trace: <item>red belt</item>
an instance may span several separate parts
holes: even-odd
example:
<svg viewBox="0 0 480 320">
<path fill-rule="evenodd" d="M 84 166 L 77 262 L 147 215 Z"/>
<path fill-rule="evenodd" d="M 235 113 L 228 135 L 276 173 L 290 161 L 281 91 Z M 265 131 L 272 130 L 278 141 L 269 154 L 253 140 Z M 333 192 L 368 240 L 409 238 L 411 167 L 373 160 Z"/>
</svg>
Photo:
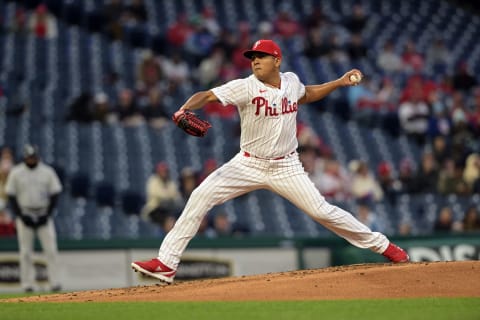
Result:
<svg viewBox="0 0 480 320">
<path fill-rule="evenodd" d="M 290 153 L 288 155 L 274 158 L 264 158 L 258 157 L 249 153 L 245 151 L 244 152 L 244 156 L 247 157 L 252 157 L 265 160 L 278 160 L 285 159 L 286 157 L 291 155 L 295 153 L 295 151 L 293 151 Z"/>
</svg>

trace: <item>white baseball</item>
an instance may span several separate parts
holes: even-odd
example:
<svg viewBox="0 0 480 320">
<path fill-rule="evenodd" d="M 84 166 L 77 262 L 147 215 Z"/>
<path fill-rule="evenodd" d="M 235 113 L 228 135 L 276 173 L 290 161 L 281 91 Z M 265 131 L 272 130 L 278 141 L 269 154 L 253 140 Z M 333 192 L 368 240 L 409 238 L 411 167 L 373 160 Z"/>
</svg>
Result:
<svg viewBox="0 0 480 320">
<path fill-rule="evenodd" d="M 355 83 L 359 83 L 360 82 L 362 78 L 360 74 L 356 73 L 352 73 L 354 74 L 351 74 L 349 78 L 351 82 Z"/>
</svg>

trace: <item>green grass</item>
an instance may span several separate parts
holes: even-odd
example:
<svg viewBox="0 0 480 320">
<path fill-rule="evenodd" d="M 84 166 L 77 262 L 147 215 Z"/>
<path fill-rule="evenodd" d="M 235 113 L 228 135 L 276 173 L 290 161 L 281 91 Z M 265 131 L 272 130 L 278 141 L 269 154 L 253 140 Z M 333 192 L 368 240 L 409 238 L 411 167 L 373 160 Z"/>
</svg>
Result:
<svg viewBox="0 0 480 320">
<path fill-rule="evenodd" d="M 220 319 L 234 320 L 257 319 L 292 319 L 296 320 L 311 319 L 331 319 L 340 320 L 344 319 L 367 320 L 385 319 L 394 320 L 430 320 L 476 320 L 480 319 L 480 298 L 423 298 L 421 299 L 397 299 L 361 300 L 264 302 L 152 302 L 110 303 L 98 303 L 94 302 L 82 303 L 0 303 L 0 319 L 5 320 L 73 320 L 77 319 L 82 320 L 163 319 L 211 320 Z"/>
</svg>

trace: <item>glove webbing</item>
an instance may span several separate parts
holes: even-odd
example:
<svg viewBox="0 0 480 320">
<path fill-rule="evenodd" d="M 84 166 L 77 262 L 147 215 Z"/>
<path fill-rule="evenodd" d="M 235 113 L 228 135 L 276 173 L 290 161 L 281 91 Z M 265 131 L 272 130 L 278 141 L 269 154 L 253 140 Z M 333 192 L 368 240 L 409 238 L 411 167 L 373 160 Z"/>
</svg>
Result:
<svg viewBox="0 0 480 320">
<path fill-rule="evenodd" d="M 195 116 L 188 116 L 190 117 L 186 117 L 180 121 L 180 127 L 191 132 L 195 133 L 199 135 L 204 135 L 205 133 L 205 129 L 209 128 L 212 126 L 207 122 L 202 120 Z"/>
<path fill-rule="evenodd" d="M 192 117 L 191 119 L 192 121 L 192 125 L 194 128 L 195 129 L 201 131 L 205 128 L 210 128 L 211 126 L 209 123 L 196 117 Z"/>
</svg>

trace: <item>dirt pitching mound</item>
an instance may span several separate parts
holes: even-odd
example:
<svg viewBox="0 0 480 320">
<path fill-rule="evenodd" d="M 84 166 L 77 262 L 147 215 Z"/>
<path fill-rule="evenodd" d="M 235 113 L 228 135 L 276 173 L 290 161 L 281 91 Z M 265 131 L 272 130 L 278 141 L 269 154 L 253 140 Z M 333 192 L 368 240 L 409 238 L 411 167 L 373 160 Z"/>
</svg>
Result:
<svg viewBox="0 0 480 320">
<path fill-rule="evenodd" d="M 172 285 L 154 285 L 102 290 L 83 291 L 51 295 L 35 296 L 18 299 L 10 299 L 11 302 L 79 302 L 94 301 L 98 302 L 113 301 L 238 301 L 287 300 L 313 300 L 403 298 L 420 297 L 480 297 L 480 261 L 410 263 L 397 265 L 389 264 L 372 264 L 356 265 L 258 275 L 206 280 L 179 282 Z"/>
</svg>

